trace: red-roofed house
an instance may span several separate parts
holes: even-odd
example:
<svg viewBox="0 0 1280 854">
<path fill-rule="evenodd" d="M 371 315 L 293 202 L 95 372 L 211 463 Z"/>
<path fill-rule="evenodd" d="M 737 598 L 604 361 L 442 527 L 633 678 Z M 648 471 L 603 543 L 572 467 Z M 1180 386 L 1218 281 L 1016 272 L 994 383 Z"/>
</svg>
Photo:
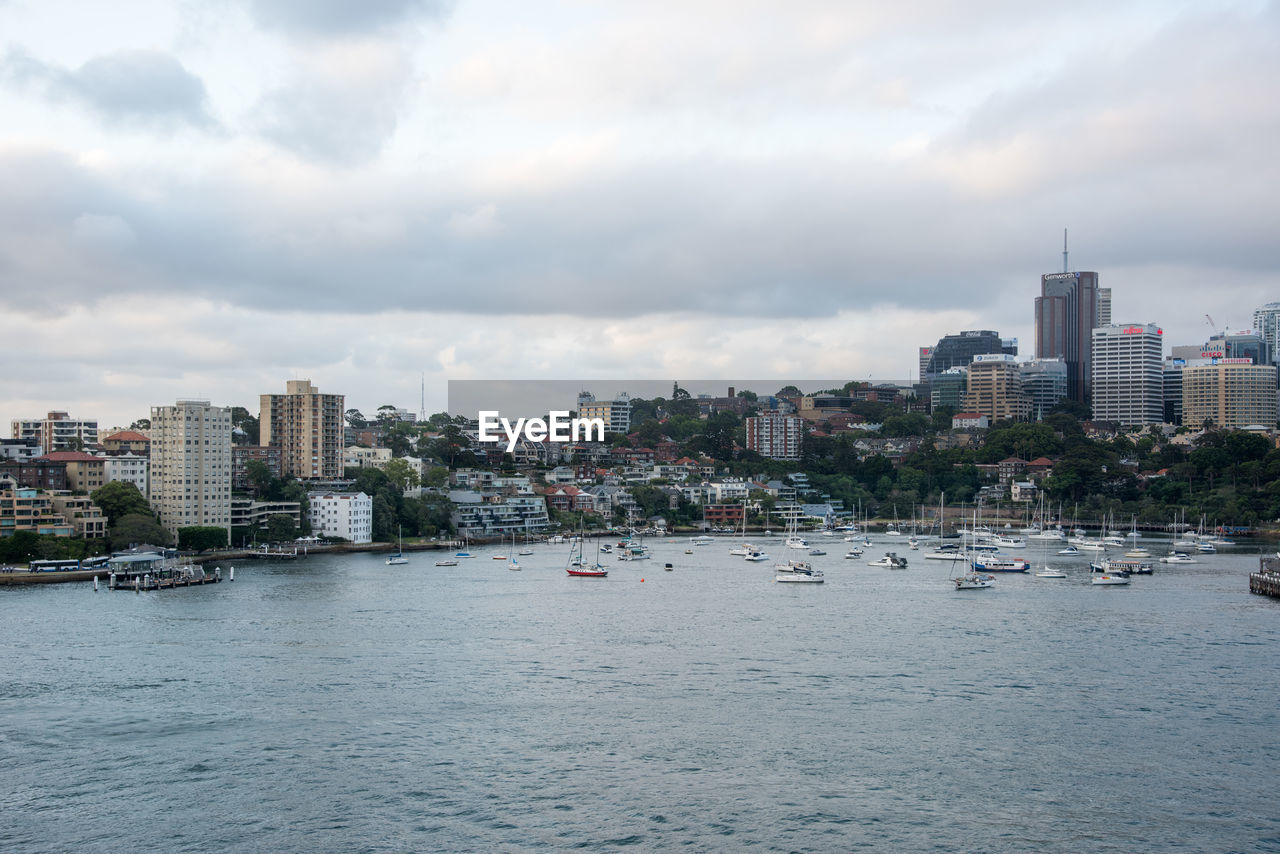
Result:
<svg viewBox="0 0 1280 854">
<path fill-rule="evenodd" d="M 132 453 L 144 456 L 149 455 L 150 439 L 146 436 L 136 431 L 124 430 L 112 434 L 100 440 L 101 447 L 109 453 L 115 454 L 124 453 Z"/>
<path fill-rule="evenodd" d="M 955 414 L 952 419 L 952 429 L 987 429 L 990 425 L 990 420 L 988 416 L 984 414 L 975 412 L 964 412 Z"/>
<path fill-rule="evenodd" d="M 1026 474 L 1028 478 L 1037 481 L 1051 474 L 1054 462 L 1046 457 L 1040 457 L 1027 463 L 1026 468 Z"/>
</svg>

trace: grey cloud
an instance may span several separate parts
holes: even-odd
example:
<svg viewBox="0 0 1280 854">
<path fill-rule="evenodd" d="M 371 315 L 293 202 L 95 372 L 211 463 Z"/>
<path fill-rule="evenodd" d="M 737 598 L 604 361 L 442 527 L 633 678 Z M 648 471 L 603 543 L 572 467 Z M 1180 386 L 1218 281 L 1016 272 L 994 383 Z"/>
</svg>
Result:
<svg viewBox="0 0 1280 854">
<path fill-rule="evenodd" d="M 0 76 L 18 85 L 40 89 L 50 100 L 74 102 L 87 107 L 105 121 L 165 127 L 184 125 L 205 129 L 217 127 L 209 113 L 207 94 L 201 79 L 168 54 L 149 50 L 123 50 L 93 58 L 72 71 L 42 61 L 20 50 L 11 49 L 0 63 Z"/>
<path fill-rule="evenodd" d="M 453 4 L 444 0 L 363 0 L 359 3 L 348 0 L 251 0 L 249 7 L 254 20 L 263 28 L 280 31 L 293 36 L 330 38 L 379 33 L 413 19 L 438 20 L 448 16 Z"/>
<path fill-rule="evenodd" d="M 399 103 L 398 87 L 380 91 L 341 90 L 316 81 L 306 81 L 293 84 L 266 94 L 255 110 L 258 132 L 267 139 L 310 160 L 339 165 L 362 163 L 374 159 L 397 128 Z"/>
</svg>

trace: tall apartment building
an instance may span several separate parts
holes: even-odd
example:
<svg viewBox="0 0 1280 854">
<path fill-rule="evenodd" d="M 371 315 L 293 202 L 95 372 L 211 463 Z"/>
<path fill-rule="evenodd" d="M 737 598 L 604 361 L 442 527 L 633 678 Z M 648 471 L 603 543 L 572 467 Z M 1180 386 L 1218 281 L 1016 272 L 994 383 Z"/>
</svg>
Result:
<svg viewBox="0 0 1280 854">
<path fill-rule="evenodd" d="M 1277 402 L 1277 367 L 1270 365 L 1255 365 L 1249 358 L 1215 360 L 1216 364 L 1186 365 L 1182 370 L 1182 424 L 1197 428 L 1209 420 L 1217 427 L 1240 428 L 1256 425 L 1274 428 L 1279 416 Z"/>
<path fill-rule="evenodd" d="M 1128 425 L 1154 424 L 1163 422 L 1164 375 L 1162 330 L 1154 324 L 1117 324 L 1092 330 L 1092 403 L 1094 419 Z"/>
<path fill-rule="evenodd" d="M 1107 287 L 1098 287 L 1097 294 L 1098 308 L 1096 326 L 1104 326 L 1111 325 L 1112 308 L 1111 297 L 1111 288 Z"/>
<path fill-rule="evenodd" d="M 1066 363 L 1059 359 L 1037 359 L 1020 364 L 1023 388 L 1031 402 L 1031 417 L 1036 421 L 1042 420 L 1049 411 L 1068 395 L 1068 369 Z"/>
<path fill-rule="evenodd" d="M 36 439 L 45 453 L 68 450 L 81 450 L 98 442 L 98 426 L 96 420 L 73 419 L 64 411 L 49 411 L 44 419 L 19 419 L 11 421 L 11 434 L 14 439 Z"/>
<path fill-rule="evenodd" d="M 286 393 L 282 395 L 260 395 L 260 445 L 281 448 L 281 474 L 302 479 L 329 479 L 342 477 L 342 452 L 344 445 L 344 395 L 319 394 L 309 380 L 294 380 L 286 382 Z"/>
<path fill-rule="evenodd" d="M 804 420 L 795 416 L 771 415 L 750 417 L 746 418 L 746 448 L 767 458 L 786 460 L 798 460 L 800 456 Z"/>
<path fill-rule="evenodd" d="M 1031 413 L 1031 402 L 1023 390 L 1021 372 L 1015 358 L 1007 354 L 987 354 L 976 356 L 968 371 L 968 382 L 964 402 L 965 412 L 985 414 L 993 422 L 1000 419 L 1026 421 Z"/>
<path fill-rule="evenodd" d="M 1041 295 L 1035 299 L 1035 326 L 1036 334 L 1035 359 L 1062 359 L 1068 367 L 1068 397 L 1079 402 L 1087 402 L 1090 393 L 1092 348 L 1091 333 L 1099 322 L 1098 277 L 1097 272 L 1065 272 L 1042 275 L 1041 280 Z"/>
<path fill-rule="evenodd" d="M 230 408 L 212 406 L 206 400 L 178 400 L 174 406 L 156 406 L 151 408 L 151 441 L 150 502 L 162 525 L 175 534 L 179 528 L 194 526 L 230 527 L 232 467 L 232 425 Z"/>
<path fill-rule="evenodd" d="M 578 395 L 577 404 L 578 417 L 585 419 L 602 419 L 607 433 L 626 433 L 630 431 L 631 409 L 631 401 L 625 392 L 618 394 L 612 401 L 597 401 L 592 393 L 583 391 Z"/>
</svg>

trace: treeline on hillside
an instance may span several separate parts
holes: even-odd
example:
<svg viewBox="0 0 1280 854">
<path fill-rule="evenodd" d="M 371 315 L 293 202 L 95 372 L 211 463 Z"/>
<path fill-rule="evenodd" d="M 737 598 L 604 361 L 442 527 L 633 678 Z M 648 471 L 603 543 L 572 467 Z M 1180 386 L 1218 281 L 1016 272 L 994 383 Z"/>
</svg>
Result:
<svg viewBox="0 0 1280 854">
<path fill-rule="evenodd" d="M 372 538 L 376 541 L 395 540 L 401 531 L 405 537 L 431 537 L 449 533 L 452 529 L 450 520 L 451 504 L 447 496 L 434 493 L 424 493 L 421 498 L 404 497 L 402 487 L 397 484 L 383 471 L 373 468 L 347 468 L 344 477 L 354 481 L 353 489 L 372 497 Z"/>
<path fill-rule="evenodd" d="M 884 427 L 879 433 L 852 431 L 831 436 L 805 436 L 799 463 L 767 460 L 740 448 L 746 444 L 742 418 L 724 411 L 705 421 L 692 416 L 670 416 L 662 423 L 650 414 L 631 434 L 644 445 L 666 438 L 681 443 L 681 451 L 691 456 L 706 455 L 737 476 L 781 479 L 791 472 L 804 471 L 815 489 L 843 502 L 846 509 L 863 508 L 873 515 L 885 514 L 896 504 L 903 519 L 910 516 L 914 505 L 936 506 L 944 492 L 947 504 L 972 503 L 982 486 L 992 481 L 977 468 L 1014 456 L 1029 461 L 1043 456 L 1054 460 L 1053 473 L 1043 483 L 1047 501 L 1062 506 L 1064 515 L 1081 519 L 1113 518 L 1168 525 L 1181 513 L 1194 525 L 1202 516 L 1222 524 L 1252 525 L 1280 518 L 1280 453 L 1265 436 L 1228 430 L 1208 430 L 1190 446 L 1169 442 L 1157 427 L 1137 436 L 1122 434 L 1111 440 L 1089 440 L 1077 416 L 1079 409 L 1067 405 L 1037 423 L 998 422 L 986 434 L 979 448 L 936 449 L 933 436 L 950 428 L 950 411 L 935 412 L 932 417 L 902 411 L 889 404 L 855 404 Z M 896 437 L 919 437 L 919 448 L 904 455 L 897 467 L 884 455 L 859 452 L 857 442 Z M 740 447 L 735 455 L 728 437 Z"/>
</svg>

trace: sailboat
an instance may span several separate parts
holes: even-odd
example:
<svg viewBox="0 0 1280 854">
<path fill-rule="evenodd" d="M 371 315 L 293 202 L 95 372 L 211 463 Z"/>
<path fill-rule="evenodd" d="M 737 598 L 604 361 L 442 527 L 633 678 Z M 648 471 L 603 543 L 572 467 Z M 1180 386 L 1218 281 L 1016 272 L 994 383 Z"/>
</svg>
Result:
<svg viewBox="0 0 1280 854">
<path fill-rule="evenodd" d="M 978 572 L 971 564 L 969 570 L 963 574 L 952 579 L 956 590 L 984 589 L 994 586 L 994 575 Z M 974 530 L 973 537 L 976 538 L 977 518 L 977 512 L 975 507 L 973 526 Z M 964 540 L 967 550 L 970 538 Z M 966 561 L 969 561 L 969 555 L 966 553 Z"/>
<path fill-rule="evenodd" d="M 521 567 L 517 558 L 513 555 L 510 559 L 507 565 L 507 569 L 514 571 L 520 571 Z M 516 536 L 513 530 L 513 540 L 512 549 L 514 553 L 516 549 L 515 544 Z"/>
<path fill-rule="evenodd" d="M 729 549 L 729 554 L 735 556 L 746 556 L 757 550 L 751 545 L 746 542 L 745 538 L 747 509 L 747 503 L 744 499 L 743 504 L 742 535 L 739 543 Z"/>
<path fill-rule="evenodd" d="M 1042 544 L 1041 565 L 1040 570 L 1036 572 L 1036 577 L 1041 578 L 1065 578 L 1066 574 L 1060 570 L 1052 568 L 1047 565 L 1047 543 Z"/>
<path fill-rule="evenodd" d="M 814 569 L 808 561 L 790 558 L 784 563 L 775 564 L 775 582 L 784 583 L 824 583 L 824 575 L 822 571 Z M 802 546 L 795 545 L 795 541 L 799 539 L 795 533 L 796 519 L 790 520 L 786 546 L 789 552 Z"/>
<path fill-rule="evenodd" d="M 593 566 L 587 566 L 583 558 L 582 549 L 583 536 L 571 541 L 568 562 L 566 566 L 566 571 L 569 576 L 578 577 L 605 578 L 608 574 L 607 570 L 599 563 L 599 542 L 597 538 L 597 559 Z M 575 556 L 575 547 L 577 552 Z"/>
<path fill-rule="evenodd" d="M 388 556 L 385 562 L 387 566 L 396 565 L 403 565 L 408 564 L 408 559 L 403 555 L 402 538 L 402 526 L 398 532 L 398 544 L 397 551 Z"/>
</svg>

